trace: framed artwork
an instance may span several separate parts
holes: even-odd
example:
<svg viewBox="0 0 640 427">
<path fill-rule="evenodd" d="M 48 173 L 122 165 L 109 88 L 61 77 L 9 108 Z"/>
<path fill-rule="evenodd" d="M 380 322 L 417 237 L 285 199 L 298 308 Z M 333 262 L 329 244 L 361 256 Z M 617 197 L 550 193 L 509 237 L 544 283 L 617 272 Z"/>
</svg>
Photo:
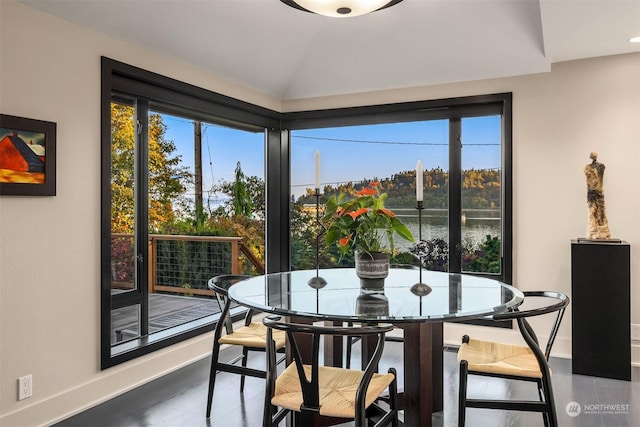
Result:
<svg viewBox="0 0 640 427">
<path fill-rule="evenodd" d="M 56 196 L 56 123 L 8 115 L 0 114 L 0 195 L 47 196 Z"/>
</svg>

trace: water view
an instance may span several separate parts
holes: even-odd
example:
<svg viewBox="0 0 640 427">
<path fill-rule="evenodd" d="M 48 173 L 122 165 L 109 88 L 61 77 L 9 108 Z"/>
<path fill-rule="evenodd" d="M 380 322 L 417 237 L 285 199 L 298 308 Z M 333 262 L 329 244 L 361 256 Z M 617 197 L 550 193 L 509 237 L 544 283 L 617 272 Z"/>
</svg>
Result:
<svg viewBox="0 0 640 427">
<path fill-rule="evenodd" d="M 472 209 L 464 211 L 464 217 L 462 231 L 463 244 L 475 247 L 480 247 L 485 240 L 487 235 L 494 237 L 500 237 L 500 211 L 496 209 Z M 448 211 L 445 209 L 424 209 L 422 217 L 422 239 L 425 240 L 439 239 L 448 240 Z M 400 208 L 392 209 L 401 220 L 406 224 L 413 234 L 416 241 L 419 239 L 418 220 L 417 209 Z M 396 244 L 401 251 L 407 251 L 412 244 L 401 239 L 397 239 Z"/>
</svg>

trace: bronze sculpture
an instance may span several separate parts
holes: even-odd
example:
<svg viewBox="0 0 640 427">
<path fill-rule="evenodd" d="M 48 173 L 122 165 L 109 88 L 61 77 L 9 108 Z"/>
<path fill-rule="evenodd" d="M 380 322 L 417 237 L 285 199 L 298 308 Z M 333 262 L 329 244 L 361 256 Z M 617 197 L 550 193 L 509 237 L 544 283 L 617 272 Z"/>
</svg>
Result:
<svg viewBox="0 0 640 427">
<path fill-rule="evenodd" d="M 603 190 L 603 178 L 605 165 L 597 161 L 598 154 L 591 151 L 590 156 L 592 162 L 584 167 L 587 185 L 587 197 L 589 217 L 587 227 L 587 239 L 611 239 L 608 223 L 605 212 L 605 204 Z"/>
</svg>

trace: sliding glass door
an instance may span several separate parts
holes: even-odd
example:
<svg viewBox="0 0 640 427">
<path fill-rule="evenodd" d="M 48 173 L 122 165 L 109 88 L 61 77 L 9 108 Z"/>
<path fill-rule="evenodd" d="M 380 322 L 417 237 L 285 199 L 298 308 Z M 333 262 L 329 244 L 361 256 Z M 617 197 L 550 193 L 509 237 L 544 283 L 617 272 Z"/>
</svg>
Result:
<svg viewBox="0 0 640 427">
<path fill-rule="evenodd" d="M 111 105 L 112 126 L 111 171 L 111 297 L 112 303 L 110 340 L 115 352 L 129 349 L 136 340 L 212 316 L 220 310 L 207 287 L 207 280 L 215 274 L 239 273 L 264 269 L 264 136 L 191 118 L 163 112 L 161 106 L 149 106 L 148 102 L 135 98 L 126 103 L 126 97 L 117 97 Z M 238 249 L 252 244 L 257 265 L 251 265 L 246 258 L 239 262 Z"/>
<path fill-rule="evenodd" d="M 265 239 L 266 227 L 265 184 L 266 130 L 279 123 L 272 118 L 273 112 L 251 106 L 186 85 L 103 58 L 102 151 L 102 233 L 101 328 L 102 368 L 108 367 L 212 330 L 220 310 L 212 290 L 208 289 L 208 280 L 218 274 L 258 274 L 265 271 L 266 258 Z M 236 308 L 232 314 L 240 314 L 244 309 Z"/>
</svg>

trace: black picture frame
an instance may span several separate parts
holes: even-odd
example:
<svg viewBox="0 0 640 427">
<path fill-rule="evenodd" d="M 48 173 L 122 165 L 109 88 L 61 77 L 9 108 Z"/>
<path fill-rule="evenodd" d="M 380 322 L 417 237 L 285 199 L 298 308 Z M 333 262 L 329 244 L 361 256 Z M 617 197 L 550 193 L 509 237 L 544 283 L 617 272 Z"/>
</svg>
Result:
<svg viewBox="0 0 640 427">
<path fill-rule="evenodd" d="M 0 114 L 0 195 L 25 196 L 56 196 L 56 123 L 10 115 Z"/>
</svg>

